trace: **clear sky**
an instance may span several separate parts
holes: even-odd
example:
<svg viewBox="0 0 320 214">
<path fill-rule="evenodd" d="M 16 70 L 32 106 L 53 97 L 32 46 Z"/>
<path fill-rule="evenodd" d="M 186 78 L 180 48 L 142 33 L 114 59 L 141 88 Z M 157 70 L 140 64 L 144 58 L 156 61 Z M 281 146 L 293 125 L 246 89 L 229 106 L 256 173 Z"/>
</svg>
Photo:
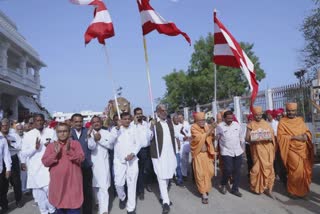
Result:
<svg viewBox="0 0 320 214">
<path fill-rule="evenodd" d="M 68 0 L 0 0 L 0 9 L 10 17 L 17 25 L 20 32 L 40 55 L 48 67 L 41 69 L 41 81 L 45 88 L 42 94 L 43 105 L 51 112 L 57 111 L 72 112 L 83 110 L 102 111 L 108 100 L 112 98 L 112 88 L 106 59 L 102 46 L 94 40 L 85 48 L 83 35 L 93 17 L 93 8 L 89 6 L 79 6 L 70 4 Z M 167 20 L 174 21 L 179 28 L 189 34 L 193 42 L 213 31 L 213 9 L 217 7 L 218 17 L 238 41 L 254 43 L 254 50 L 259 59 L 267 77 L 260 84 L 261 88 L 279 86 L 297 81 L 293 73 L 303 65 L 299 51 L 304 46 L 304 40 L 299 29 L 305 16 L 309 14 L 314 5 L 311 0 L 219 0 L 151 0 L 151 5 Z M 133 107 L 140 106 L 147 112 L 151 111 L 146 77 L 140 18 L 135 0 L 104 0 L 113 19 L 116 36 L 107 40 L 107 45 L 114 79 L 116 87 L 123 86 L 123 96 L 129 99 Z M 147 37 L 154 97 L 162 97 L 165 92 L 165 83 L 162 77 L 176 69 L 187 69 L 193 48 L 189 46 L 182 36 L 172 37 L 161 35 L 156 32 L 151 32 Z"/>
</svg>

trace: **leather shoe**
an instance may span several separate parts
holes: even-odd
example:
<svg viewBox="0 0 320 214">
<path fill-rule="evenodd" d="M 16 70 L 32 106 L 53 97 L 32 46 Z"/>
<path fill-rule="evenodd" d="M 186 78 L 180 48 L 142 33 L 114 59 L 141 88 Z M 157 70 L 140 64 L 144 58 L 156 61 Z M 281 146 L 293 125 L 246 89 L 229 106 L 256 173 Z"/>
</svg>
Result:
<svg viewBox="0 0 320 214">
<path fill-rule="evenodd" d="M 126 200 L 121 201 L 119 198 L 119 207 L 121 210 L 125 209 L 126 205 Z"/>
<path fill-rule="evenodd" d="M 148 184 L 146 185 L 146 189 L 148 192 L 152 192 L 152 189 L 150 184 Z"/>
<path fill-rule="evenodd" d="M 163 199 L 160 198 L 159 200 L 160 204 L 163 204 Z M 170 204 L 168 205 L 172 206 L 173 204 L 170 200 Z"/>
<path fill-rule="evenodd" d="M 144 200 L 144 193 L 140 193 L 138 197 L 140 201 L 141 200 Z"/>
<path fill-rule="evenodd" d="M 165 205 L 164 203 L 162 207 L 163 209 L 162 214 L 168 214 L 170 211 L 170 207 L 166 202 Z"/>
<path fill-rule="evenodd" d="M 231 191 L 231 194 L 236 195 L 234 196 L 242 197 L 242 194 L 238 191 Z"/>
<path fill-rule="evenodd" d="M 226 191 L 226 186 L 224 185 L 222 185 L 220 191 L 222 194 L 226 194 L 227 190 Z"/>
<path fill-rule="evenodd" d="M 16 202 L 16 206 L 19 208 L 21 208 L 25 205 L 20 201 L 18 202 Z"/>
</svg>

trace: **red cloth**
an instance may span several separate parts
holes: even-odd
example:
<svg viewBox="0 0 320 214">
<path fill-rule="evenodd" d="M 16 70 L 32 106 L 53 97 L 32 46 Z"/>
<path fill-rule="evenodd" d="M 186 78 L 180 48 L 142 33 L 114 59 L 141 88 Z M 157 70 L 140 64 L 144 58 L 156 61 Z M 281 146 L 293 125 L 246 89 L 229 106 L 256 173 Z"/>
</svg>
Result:
<svg viewBox="0 0 320 214">
<path fill-rule="evenodd" d="M 282 115 L 284 111 L 284 109 L 282 108 L 277 109 L 273 110 L 273 114 L 275 118 L 277 115 Z"/>
<path fill-rule="evenodd" d="M 91 126 L 91 122 L 87 122 L 85 125 L 85 128 L 89 129 Z"/>
<path fill-rule="evenodd" d="M 273 114 L 273 110 L 266 110 L 266 114 L 274 115 Z"/>
<path fill-rule="evenodd" d="M 76 209 L 80 208 L 83 202 L 83 183 L 82 178 L 81 163 L 84 159 L 84 154 L 80 144 L 78 141 L 70 141 L 70 149 L 67 153 L 66 149 L 66 145 L 60 143 L 61 149 L 60 153 L 57 154 L 54 149 L 54 143 L 49 144 L 46 149 L 45 153 L 42 158 L 42 161 L 45 166 L 49 168 L 50 173 L 49 194 L 49 202 L 55 207 L 61 209 Z"/>
<path fill-rule="evenodd" d="M 49 124 L 49 128 L 53 128 L 53 129 L 57 126 L 58 122 L 54 120 L 52 120 Z"/>
<path fill-rule="evenodd" d="M 233 121 L 238 123 L 238 121 L 235 115 L 233 113 Z"/>
<path fill-rule="evenodd" d="M 253 120 L 254 119 L 253 114 L 249 114 L 248 116 L 247 114 L 247 120 Z"/>
</svg>

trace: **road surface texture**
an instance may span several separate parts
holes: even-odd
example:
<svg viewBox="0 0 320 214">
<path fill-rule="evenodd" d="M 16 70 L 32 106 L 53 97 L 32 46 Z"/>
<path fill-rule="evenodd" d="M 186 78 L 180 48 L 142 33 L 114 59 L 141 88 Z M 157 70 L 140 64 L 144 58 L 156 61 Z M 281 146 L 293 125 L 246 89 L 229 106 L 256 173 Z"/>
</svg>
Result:
<svg viewBox="0 0 320 214">
<path fill-rule="evenodd" d="M 186 187 L 182 188 L 177 186 L 173 183 L 170 189 L 169 195 L 173 204 L 171 207 L 171 214 L 206 214 L 210 213 L 221 214 L 235 213 L 240 214 L 287 214 L 307 214 L 320 213 L 320 163 L 314 166 L 313 182 L 311 186 L 311 191 L 306 199 L 292 199 L 287 196 L 285 188 L 280 181 L 275 181 L 274 194 L 276 198 L 275 201 L 264 194 L 260 195 L 257 195 L 250 192 L 246 172 L 246 165 L 244 160 L 242 178 L 240 187 L 240 191 L 243 195 L 242 198 L 236 197 L 229 192 L 225 195 L 223 195 L 218 191 L 220 180 L 220 176 L 214 178 L 212 191 L 209 196 L 209 204 L 205 205 L 202 204 L 200 197 L 190 175 L 188 179 L 185 183 Z M 136 213 L 145 214 L 162 214 L 162 209 L 158 200 L 159 198 L 159 192 L 157 184 L 152 185 L 153 192 L 145 192 L 145 200 L 141 201 L 137 198 L 137 204 Z M 16 208 L 13 199 L 13 193 L 10 191 L 9 200 L 13 202 L 10 205 L 10 214 L 40 214 L 37 207 L 35 207 L 31 196 L 25 196 L 25 204 L 23 208 Z M 117 198 L 110 197 L 110 207 L 109 214 L 125 214 L 127 210 L 119 210 L 119 199 Z"/>
</svg>

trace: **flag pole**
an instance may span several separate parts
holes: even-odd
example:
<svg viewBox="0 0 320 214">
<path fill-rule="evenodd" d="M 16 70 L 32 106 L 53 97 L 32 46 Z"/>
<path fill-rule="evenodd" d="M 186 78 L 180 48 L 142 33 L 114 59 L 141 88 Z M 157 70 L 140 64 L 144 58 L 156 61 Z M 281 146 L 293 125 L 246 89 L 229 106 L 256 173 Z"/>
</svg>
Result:
<svg viewBox="0 0 320 214">
<path fill-rule="evenodd" d="M 215 114 L 214 116 L 216 117 L 218 112 L 217 111 L 217 72 L 216 65 L 214 62 L 214 108 L 213 106 L 214 110 L 213 113 Z M 215 153 L 214 160 L 214 175 L 217 176 L 217 156 Z M 214 143 L 215 151 L 218 144 L 218 143 L 216 139 L 216 135 L 214 141 Z M 216 15 L 216 9 L 214 9 L 214 19 Z M 215 132 L 216 134 L 216 129 Z"/>
<path fill-rule="evenodd" d="M 217 114 L 217 77 L 216 64 L 214 64 L 214 103 L 215 107 L 214 105 L 215 112 L 214 110 L 215 116 L 214 114 L 215 118 Z M 215 161 L 214 166 L 215 174 L 213 175 L 217 176 L 217 156 L 215 153 L 214 158 L 214 163 Z M 215 151 L 217 146 L 218 146 L 218 143 L 215 135 L 214 143 Z M 216 134 L 216 129 L 215 132 Z"/>
<path fill-rule="evenodd" d="M 120 112 L 118 104 L 117 97 L 115 89 L 113 77 L 112 68 L 110 61 L 109 56 L 106 45 L 103 45 L 105 54 L 106 55 L 106 59 L 107 65 L 109 69 L 109 74 L 112 86 L 112 88 L 114 96 L 117 112 L 117 113 L 119 120 L 121 120 L 120 116 Z"/>
<path fill-rule="evenodd" d="M 143 41 L 145 57 L 146 68 L 147 80 L 148 80 L 149 96 L 151 104 L 151 108 L 153 117 L 156 121 L 156 118 L 154 108 L 153 97 L 151 81 L 150 74 L 150 68 L 149 61 L 148 57 L 147 44 L 145 36 L 143 36 Z M 154 125 L 154 131 L 157 155 L 158 159 L 160 158 L 158 145 L 158 141 L 157 134 L 156 125 Z"/>
</svg>

